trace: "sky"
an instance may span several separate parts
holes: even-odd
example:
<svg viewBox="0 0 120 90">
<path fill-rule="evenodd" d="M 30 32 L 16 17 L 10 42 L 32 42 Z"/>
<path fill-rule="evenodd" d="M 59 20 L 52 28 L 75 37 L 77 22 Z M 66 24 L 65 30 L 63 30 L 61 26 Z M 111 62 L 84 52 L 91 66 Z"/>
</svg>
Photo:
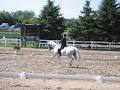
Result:
<svg viewBox="0 0 120 90">
<path fill-rule="evenodd" d="M 41 10 L 43 9 L 43 6 L 47 4 L 47 0 L 0 0 L 0 11 L 4 11 L 3 10 L 10 12 L 14 12 L 20 10 L 24 11 L 25 10 L 34 11 L 36 15 L 39 15 Z M 56 5 L 59 5 L 61 9 L 60 12 L 65 18 L 78 18 L 79 15 L 81 15 L 81 11 L 83 10 L 83 6 L 84 6 L 86 0 L 53 0 L 56 7 Z M 93 10 L 97 10 L 102 0 L 91 0 L 91 6 Z"/>
</svg>

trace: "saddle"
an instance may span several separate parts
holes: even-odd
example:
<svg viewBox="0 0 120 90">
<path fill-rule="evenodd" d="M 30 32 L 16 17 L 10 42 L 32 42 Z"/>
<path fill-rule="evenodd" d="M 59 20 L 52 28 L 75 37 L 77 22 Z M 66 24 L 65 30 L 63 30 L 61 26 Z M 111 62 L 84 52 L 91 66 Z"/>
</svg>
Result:
<svg viewBox="0 0 120 90">
<path fill-rule="evenodd" d="M 61 50 L 65 48 L 67 45 L 62 45 L 60 49 L 58 49 L 58 53 L 61 57 Z"/>
<path fill-rule="evenodd" d="M 61 57 L 61 50 L 65 48 L 66 47 L 58 49 L 58 53 Z"/>
</svg>

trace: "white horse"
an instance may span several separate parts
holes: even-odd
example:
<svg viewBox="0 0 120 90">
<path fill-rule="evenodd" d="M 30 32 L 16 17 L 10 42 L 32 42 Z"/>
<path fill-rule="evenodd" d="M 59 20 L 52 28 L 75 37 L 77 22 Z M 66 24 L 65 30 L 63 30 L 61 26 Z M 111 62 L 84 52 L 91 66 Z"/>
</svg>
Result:
<svg viewBox="0 0 120 90">
<path fill-rule="evenodd" d="M 80 59 L 80 55 L 79 51 L 76 47 L 70 46 L 68 46 L 64 48 L 61 50 L 61 56 L 68 56 L 69 57 L 71 61 L 70 62 L 70 66 L 72 66 L 72 61 L 75 60 L 79 62 L 78 60 Z M 58 55 L 59 60 L 60 59 L 60 55 L 58 53 L 58 49 L 60 49 L 60 44 L 58 44 L 53 41 L 49 41 L 48 44 L 48 46 L 49 50 L 53 49 L 54 55 L 49 62 L 50 64 L 50 62 L 54 57 Z M 79 64 L 79 63 L 78 62 L 78 64 Z"/>
</svg>

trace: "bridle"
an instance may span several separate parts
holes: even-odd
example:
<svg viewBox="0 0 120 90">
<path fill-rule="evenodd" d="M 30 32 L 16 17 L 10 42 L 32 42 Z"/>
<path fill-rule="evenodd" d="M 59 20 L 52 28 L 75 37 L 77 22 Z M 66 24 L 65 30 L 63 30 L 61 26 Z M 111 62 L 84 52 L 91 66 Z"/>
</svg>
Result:
<svg viewBox="0 0 120 90">
<path fill-rule="evenodd" d="M 48 43 L 48 49 L 50 50 L 54 48 L 49 44 Z"/>
</svg>

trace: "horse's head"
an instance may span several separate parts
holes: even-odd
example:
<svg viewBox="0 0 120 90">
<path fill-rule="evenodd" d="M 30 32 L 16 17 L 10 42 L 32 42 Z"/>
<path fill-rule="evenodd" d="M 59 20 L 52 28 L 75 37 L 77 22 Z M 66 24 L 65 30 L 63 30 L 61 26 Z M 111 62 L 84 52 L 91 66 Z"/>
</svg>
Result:
<svg viewBox="0 0 120 90">
<path fill-rule="evenodd" d="M 48 43 L 48 48 L 49 50 L 53 49 L 52 45 Z"/>
<path fill-rule="evenodd" d="M 57 44 L 53 41 L 49 41 L 48 44 L 48 48 L 49 50 L 53 49 L 56 45 Z"/>
</svg>

